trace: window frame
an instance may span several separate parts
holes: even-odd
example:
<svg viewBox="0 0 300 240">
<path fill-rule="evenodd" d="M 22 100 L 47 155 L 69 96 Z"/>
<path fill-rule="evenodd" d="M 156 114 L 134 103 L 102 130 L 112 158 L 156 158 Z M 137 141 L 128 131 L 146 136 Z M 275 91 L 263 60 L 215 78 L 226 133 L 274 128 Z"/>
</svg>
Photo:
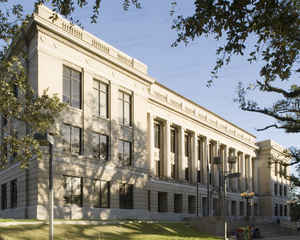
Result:
<svg viewBox="0 0 300 240">
<path fill-rule="evenodd" d="M 119 139 L 118 146 L 118 158 L 120 162 L 121 162 L 123 166 L 132 166 L 132 142 L 127 140 Z M 124 149 L 125 151 L 125 144 L 128 143 L 129 145 L 129 162 L 126 164 L 124 164 L 125 160 L 125 154 Z M 122 144 L 122 155 L 121 153 L 122 159 L 120 159 L 120 158 L 120 144 Z"/>
<path fill-rule="evenodd" d="M 98 100 L 97 112 L 97 117 L 103 118 L 105 119 L 109 119 L 109 84 L 95 78 L 93 80 L 93 90 L 98 93 L 94 94 L 97 95 L 96 97 Z M 106 103 L 105 110 L 105 114 L 101 114 L 101 94 L 105 94 Z M 104 85 L 105 85 L 106 89 L 106 91 L 102 90 L 101 86 Z M 95 88 L 95 83 L 97 83 L 97 88 Z"/>
<path fill-rule="evenodd" d="M 82 71 L 79 71 L 75 69 L 64 64 L 63 65 L 63 102 L 74 108 L 81 109 L 82 109 Z M 75 81 L 73 78 L 73 72 L 75 73 L 79 73 L 79 106 L 73 105 L 73 95 L 74 97 L 73 88 L 73 81 Z M 65 83 L 65 71 L 67 68 L 70 72 L 70 76 L 68 76 L 69 86 L 66 86 Z M 69 97 L 69 101 L 65 101 L 65 92 L 65 87 L 68 87 L 69 92 L 66 94 L 70 94 L 66 97 Z"/>
<path fill-rule="evenodd" d="M 17 179 L 13 179 L 15 180 L 10 181 L 10 208 L 17 208 L 18 206 L 18 183 Z"/>
<path fill-rule="evenodd" d="M 94 208 L 110 208 L 111 198 L 111 183 L 112 182 L 99 179 L 91 179 L 93 183 L 93 193 L 96 193 L 97 195 L 97 205 L 93 205 Z M 103 194 L 104 196 L 103 189 L 103 183 L 107 185 L 107 194 L 106 199 L 107 205 L 104 206 L 102 201 L 103 199 Z M 98 180 L 100 183 L 100 190 L 97 194 L 95 183 L 93 182 L 97 182 Z"/>
<path fill-rule="evenodd" d="M 77 205 L 77 206 L 82 208 L 83 206 L 83 197 L 84 199 L 83 192 L 83 177 L 74 176 L 68 175 L 63 175 L 64 181 L 64 194 L 63 198 L 64 200 L 64 205 Z M 66 201 L 66 187 L 67 181 L 66 183 L 66 178 L 79 178 L 80 180 L 80 201 L 79 205 L 78 205 L 75 200 L 73 203 L 73 197 L 78 196 L 74 194 L 73 193 L 73 185 L 71 185 L 71 192 L 70 203 Z M 73 184 L 72 180 L 71 183 L 72 184 Z"/>
<path fill-rule="evenodd" d="M 134 186 L 133 184 L 121 183 L 119 187 L 119 208 L 122 209 L 134 209 Z M 124 193 L 123 190 L 123 186 L 124 188 Z"/>
<path fill-rule="evenodd" d="M 7 183 L 3 183 L 2 185 L 1 183 L 1 210 L 4 210 L 8 208 L 8 203 L 7 199 L 8 201 L 7 196 L 8 198 L 7 193 Z M 5 199 L 4 197 L 5 195 Z"/>
<path fill-rule="evenodd" d="M 161 124 L 158 122 L 154 122 L 154 147 L 158 149 L 161 149 Z"/>
<path fill-rule="evenodd" d="M 63 131 L 63 128 L 66 127 L 68 128 L 69 134 L 68 144 L 67 144 L 63 142 L 63 148 L 64 152 L 68 152 L 72 154 L 81 155 L 83 155 L 84 151 L 83 147 L 83 131 L 81 127 L 74 126 L 70 124 L 64 123 L 61 126 L 61 131 Z M 72 142 L 73 139 L 74 129 L 78 129 L 79 131 L 79 150 L 78 152 L 74 152 L 73 149 L 74 149 L 73 145 L 76 144 Z M 66 147 L 65 145 L 70 145 Z M 69 150 L 64 150 L 67 148 Z M 63 140 L 64 142 L 64 139 Z"/>
<path fill-rule="evenodd" d="M 98 159 L 102 161 L 107 161 L 109 160 L 110 150 L 110 137 L 108 135 L 100 133 L 94 132 L 92 133 L 93 137 L 93 145 L 95 144 L 94 139 L 95 137 L 98 138 L 99 148 L 97 154 L 99 156 L 95 156 L 94 149 L 94 145 L 93 148 L 93 157 Z M 106 139 L 106 152 L 105 156 L 106 155 L 105 159 L 102 159 L 101 156 L 101 137 L 105 137 Z"/>
<path fill-rule="evenodd" d="M 122 109 L 119 109 L 119 121 L 121 125 L 131 127 L 132 125 L 132 94 L 130 94 L 124 91 L 120 90 L 119 91 L 119 97 L 118 95 L 119 107 L 120 105 L 120 101 L 122 104 Z M 129 115 L 128 117 L 129 123 L 125 123 L 125 103 L 127 103 L 129 104 Z M 128 102 L 125 100 L 125 96 L 128 96 L 129 98 L 129 102 Z M 121 94 L 121 98 L 120 96 Z M 121 115 L 123 116 L 120 116 Z"/>
</svg>

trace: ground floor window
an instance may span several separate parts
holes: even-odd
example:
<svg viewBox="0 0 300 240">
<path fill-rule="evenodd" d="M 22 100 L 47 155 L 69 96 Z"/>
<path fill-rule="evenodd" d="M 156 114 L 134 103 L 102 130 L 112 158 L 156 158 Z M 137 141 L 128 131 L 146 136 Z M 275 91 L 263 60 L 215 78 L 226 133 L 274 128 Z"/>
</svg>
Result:
<svg viewBox="0 0 300 240">
<path fill-rule="evenodd" d="M 74 204 L 80 207 L 82 207 L 83 199 L 83 183 L 82 185 L 83 179 L 80 177 L 68 176 L 64 176 L 64 187 L 65 191 L 64 196 L 64 200 L 65 204 Z"/>
<path fill-rule="evenodd" d="M 167 212 L 168 210 L 168 199 L 167 192 L 158 192 L 158 212 Z"/>
<path fill-rule="evenodd" d="M 194 214 L 196 211 L 196 197 L 192 195 L 189 195 L 188 198 L 188 211 L 190 214 Z"/>
<path fill-rule="evenodd" d="M 2 210 L 7 209 L 7 184 L 5 183 L 6 184 L 2 184 L 1 187 L 1 208 Z"/>
<path fill-rule="evenodd" d="M 231 204 L 231 214 L 232 216 L 236 216 L 237 214 L 236 213 L 237 209 L 237 205 L 236 201 L 232 201 Z"/>
<path fill-rule="evenodd" d="M 96 196 L 94 200 L 93 206 L 96 208 L 110 208 L 110 182 L 100 180 L 96 179 L 93 179 L 92 182 L 94 196 Z"/>
<path fill-rule="evenodd" d="M 17 195 L 18 197 L 17 188 L 17 179 L 13 180 L 12 180 L 10 185 L 11 201 L 11 208 L 17 208 Z"/>
<path fill-rule="evenodd" d="M 278 204 L 275 204 L 274 211 L 274 215 L 277 216 L 278 216 Z"/>
<path fill-rule="evenodd" d="M 119 194 L 119 205 L 121 209 L 133 209 L 133 185 L 131 184 L 122 184 L 120 185 Z"/>
<path fill-rule="evenodd" d="M 151 190 L 148 190 L 147 193 L 147 201 L 148 211 L 151 211 Z"/>
<path fill-rule="evenodd" d="M 242 200 L 240 203 L 240 216 L 244 216 L 244 203 Z"/>
<path fill-rule="evenodd" d="M 207 197 L 203 197 L 202 200 L 202 215 L 204 216 L 208 216 L 207 201 Z"/>
<path fill-rule="evenodd" d="M 183 198 L 182 194 L 174 194 L 174 212 L 176 213 L 180 213 L 182 212 Z"/>
<path fill-rule="evenodd" d="M 287 205 L 285 205 L 284 208 L 284 216 L 287 216 Z"/>
</svg>

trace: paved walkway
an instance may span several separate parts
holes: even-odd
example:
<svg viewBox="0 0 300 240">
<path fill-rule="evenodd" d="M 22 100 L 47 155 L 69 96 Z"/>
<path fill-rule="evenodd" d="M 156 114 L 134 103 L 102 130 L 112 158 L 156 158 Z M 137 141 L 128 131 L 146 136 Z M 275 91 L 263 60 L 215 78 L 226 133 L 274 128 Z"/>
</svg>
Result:
<svg viewBox="0 0 300 240">
<path fill-rule="evenodd" d="M 263 240 L 299 240 L 300 238 L 300 232 L 298 235 L 292 236 L 291 235 L 289 236 L 271 237 L 267 238 L 263 238 Z"/>
</svg>

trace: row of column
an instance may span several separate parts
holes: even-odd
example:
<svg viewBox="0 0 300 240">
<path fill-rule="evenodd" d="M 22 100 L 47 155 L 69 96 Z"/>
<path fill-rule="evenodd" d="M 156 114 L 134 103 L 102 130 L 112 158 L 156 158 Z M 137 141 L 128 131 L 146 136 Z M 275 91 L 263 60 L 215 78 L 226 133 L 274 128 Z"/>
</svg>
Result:
<svg viewBox="0 0 300 240">
<path fill-rule="evenodd" d="M 242 152 L 237 152 L 232 148 L 226 146 L 218 141 L 213 140 L 208 137 L 199 135 L 197 132 L 188 130 L 181 126 L 176 126 L 177 132 L 177 148 L 176 152 L 178 173 L 176 175 L 179 180 L 184 180 L 185 168 L 184 162 L 189 160 L 191 164 L 190 183 L 197 183 L 197 170 L 200 170 L 201 174 L 201 183 L 206 184 L 207 182 L 208 172 L 212 174 L 211 179 L 212 177 L 211 183 L 218 186 L 220 183 L 219 178 L 224 167 L 224 172 L 240 172 L 240 178 L 229 182 L 229 186 L 233 192 L 242 191 L 253 191 L 253 181 L 250 180 L 253 178 L 252 166 L 253 162 L 249 155 L 244 156 Z M 162 151 L 163 155 L 160 159 L 162 162 L 162 175 L 167 178 L 171 178 L 171 174 L 170 153 L 171 155 L 170 142 L 171 124 L 169 120 L 157 118 L 148 112 L 149 148 L 150 170 L 152 175 L 155 175 L 156 169 L 154 151 L 155 153 L 154 144 L 154 120 L 158 120 L 163 125 L 162 129 L 163 137 L 162 136 L 163 148 L 159 151 Z M 191 136 L 191 146 L 190 159 L 186 159 L 185 152 L 185 135 L 187 131 Z M 233 163 L 231 170 L 227 160 L 230 156 L 237 156 L 235 165 Z M 214 164 L 212 157 L 220 156 L 221 160 L 221 164 L 218 166 Z M 200 167 L 198 164 L 198 153 L 203 154 L 200 157 Z M 201 148 L 199 152 L 199 147 Z"/>
</svg>

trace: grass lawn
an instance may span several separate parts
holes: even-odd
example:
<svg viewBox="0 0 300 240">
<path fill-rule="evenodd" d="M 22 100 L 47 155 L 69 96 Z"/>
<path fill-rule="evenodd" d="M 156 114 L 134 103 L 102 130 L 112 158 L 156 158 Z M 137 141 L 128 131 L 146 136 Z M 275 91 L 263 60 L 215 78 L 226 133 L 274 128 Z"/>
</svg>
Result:
<svg viewBox="0 0 300 240">
<path fill-rule="evenodd" d="M 82 240 L 86 239 L 101 240 L 211 240 L 220 239 L 210 236 L 201 234 L 187 224 L 183 223 L 142 223 L 134 222 L 132 223 L 127 223 L 120 225 L 104 225 L 100 226 L 92 225 L 55 225 L 54 228 L 55 235 L 54 240 Z M 22 225 L 7 227 L 0 227 L 0 240 L 48 240 L 48 225 L 42 224 L 38 225 Z"/>
</svg>

